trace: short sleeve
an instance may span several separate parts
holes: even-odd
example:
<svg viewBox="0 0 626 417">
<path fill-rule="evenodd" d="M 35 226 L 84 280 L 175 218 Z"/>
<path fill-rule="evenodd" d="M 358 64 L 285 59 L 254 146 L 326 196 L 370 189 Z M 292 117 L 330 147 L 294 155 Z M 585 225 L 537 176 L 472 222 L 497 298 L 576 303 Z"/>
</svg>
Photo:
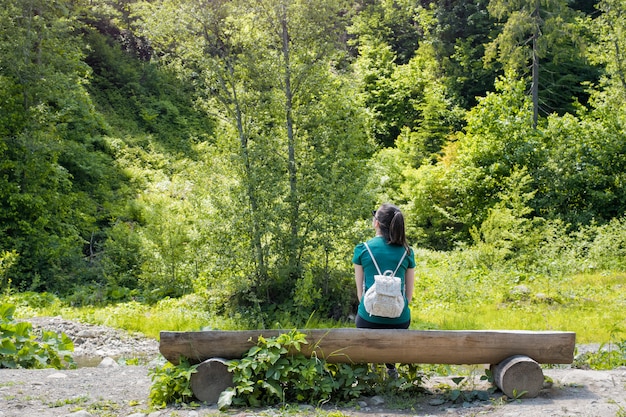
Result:
<svg viewBox="0 0 626 417">
<path fill-rule="evenodd" d="M 408 256 L 409 262 L 408 268 L 414 268 L 416 267 L 415 256 L 413 249 L 411 247 L 409 258 Z"/>
<path fill-rule="evenodd" d="M 353 264 L 362 265 L 361 256 L 364 250 L 365 250 L 365 245 L 362 243 L 360 243 L 355 247 L 353 256 L 352 261 Z"/>
</svg>

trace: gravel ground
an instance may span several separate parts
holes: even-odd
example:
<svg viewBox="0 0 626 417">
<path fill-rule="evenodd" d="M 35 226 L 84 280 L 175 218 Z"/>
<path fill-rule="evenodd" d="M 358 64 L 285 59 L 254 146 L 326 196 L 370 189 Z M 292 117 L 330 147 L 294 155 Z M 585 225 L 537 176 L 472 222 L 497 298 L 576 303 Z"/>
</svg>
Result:
<svg viewBox="0 0 626 417">
<path fill-rule="evenodd" d="M 125 417 L 200 417 L 219 414 L 215 406 L 203 405 L 191 408 L 170 407 L 159 410 L 150 410 L 148 398 L 151 383 L 149 372 L 158 356 L 158 343 L 153 340 L 102 326 L 87 325 L 54 317 L 28 320 L 36 327 L 65 332 L 75 342 L 75 360 L 85 366 L 74 370 L 22 370 L 0 369 L 0 417 L 34 416 L 43 417 L 71 416 L 76 417 L 116 416 Z M 552 380 L 537 398 L 507 401 L 497 392 L 491 395 L 488 401 L 457 403 L 445 401 L 447 397 L 438 394 L 438 384 L 457 385 L 449 378 L 433 378 L 427 381 L 426 388 L 430 394 L 416 397 L 411 410 L 396 410 L 379 397 L 363 398 L 358 407 L 335 410 L 346 416 L 363 417 L 401 416 L 468 416 L 527 417 L 545 416 L 626 417 L 626 368 L 607 371 L 594 371 L 568 368 L 544 369 L 544 374 Z M 235 417 L 258 416 L 293 415 L 293 411 L 283 412 L 279 409 L 247 410 L 235 409 L 226 413 Z M 489 383 L 477 379 L 470 385 L 464 386 L 464 390 L 489 391 Z M 140 358 L 141 365 L 129 366 L 117 363 L 130 358 Z M 303 406 L 297 414 L 313 416 L 316 410 Z"/>
</svg>

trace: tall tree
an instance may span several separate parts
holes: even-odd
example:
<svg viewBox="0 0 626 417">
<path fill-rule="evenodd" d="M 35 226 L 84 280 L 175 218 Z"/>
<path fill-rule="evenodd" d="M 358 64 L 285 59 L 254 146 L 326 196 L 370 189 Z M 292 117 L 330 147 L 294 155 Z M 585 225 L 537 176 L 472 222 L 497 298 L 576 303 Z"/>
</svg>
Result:
<svg viewBox="0 0 626 417">
<path fill-rule="evenodd" d="M 404 126 L 414 126 L 418 118 L 417 111 L 413 108 L 412 101 L 421 95 L 418 86 L 399 85 L 394 76 L 395 68 L 408 65 L 418 49 L 423 36 L 423 29 L 418 18 L 422 10 L 413 1 L 401 0 L 392 0 L 377 2 L 365 2 L 357 9 L 348 31 L 355 37 L 351 41 L 358 49 L 357 66 L 358 76 L 361 82 L 362 98 L 369 113 L 368 129 L 373 138 L 382 146 L 392 147 Z"/>
<path fill-rule="evenodd" d="M 580 32 L 581 27 L 576 19 L 580 14 L 569 8 L 566 0 L 523 0 L 511 2 L 500 0 L 490 0 L 488 7 L 489 12 L 502 23 L 501 30 L 497 36 L 487 47 L 484 60 L 488 63 L 494 60 L 500 61 L 507 72 L 514 72 L 526 77 L 528 73 L 527 68 L 530 68 L 530 93 L 533 104 L 533 115 L 532 126 L 536 128 L 540 111 L 546 114 L 560 109 L 548 106 L 548 102 L 541 97 L 542 93 L 548 96 L 559 91 L 554 84 L 547 84 L 541 87 L 542 78 L 541 67 L 548 67 L 540 61 L 549 60 L 554 64 L 550 70 L 559 72 L 559 68 L 564 68 L 563 63 L 576 63 L 576 67 L 586 67 L 579 63 L 585 59 L 580 50 L 584 39 Z M 560 105 L 566 107 L 576 95 L 574 90 L 570 90 L 570 94 L 565 94 Z M 569 84 L 573 85 L 574 89 L 579 88 L 581 82 L 586 81 L 581 74 L 575 81 L 560 85 L 561 90 Z M 572 72 L 573 65 L 567 69 Z"/>
<path fill-rule="evenodd" d="M 344 34 L 344 23 L 341 19 L 345 2 L 321 0 L 311 1 L 289 0 L 259 0 L 255 3 L 264 18 L 265 28 L 259 28 L 268 34 L 267 52 L 270 67 L 275 68 L 275 85 L 280 86 L 279 99 L 282 104 L 281 111 L 276 113 L 278 125 L 284 127 L 286 142 L 289 191 L 287 214 L 290 232 L 282 247 L 287 257 L 287 271 L 290 276 L 297 278 L 301 275 L 300 259 L 305 248 L 301 226 L 310 222 L 301 218 L 300 207 L 309 203 L 301 200 L 300 183 L 309 173 L 310 167 L 300 162 L 297 152 L 302 152 L 302 146 L 313 139 L 306 136 L 316 133 L 309 131 L 314 126 L 308 125 L 306 130 L 302 129 L 304 120 L 302 115 L 310 113 L 312 105 L 319 109 L 320 101 L 319 94 L 326 91 L 325 85 L 334 83 L 328 76 L 329 65 L 334 61 L 340 61 L 345 47 L 340 41 Z"/>
<path fill-rule="evenodd" d="M 427 37 L 437 52 L 437 60 L 440 64 L 447 88 L 454 98 L 457 104 L 467 110 L 477 104 L 477 97 L 481 97 L 493 89 L 496 73 L 493 68 L 485 68 L 481 61 L 490 35 L 495 29 L 495 19 L 487 12 L 487 2 L 480 0 L 431 0 L 431 7 L 433 15 Z"/>
<path fill-rule="evenodd" d="M 200 105 L 223 123 L 215 142 L 231 169 L 234 184 L 229 190 L 242 193 L 224 196 L 225 201 L 235 202 L 244 197 L 247 204 L 225 207 L 215 203 L 212 208 L 223 210 L 219 217 L 236 228 L 232 238 L 216 236 L 217 245 L 231 244 L 239 250 L 233 255 L 245 268 L 240 277 L 238 286 L 246 301 L 265 305 L 300 300 L 311 290 L 301 278 L 312 271 L 322 271 L 329 278 L 337 267 L 338 253 L 331 249 L 340 243 L 336 229 L 349 222 L 350 214 L 362 208 L 360 180 L 364 172 L 364 164 L 360 163 L 369 150 L 370 144 L 360 136 L 362 120 L 350 91 L 352 82 L 335 63 L 343 61 L 341 3 L 326 0 L 306 1 L 163 1 L 140 3 L 135 12 L 143 18 L 137 23 L 141 33 L 150 39 L 162 60 L 189 82 L 194 84 Z M 320 255 L 329 261 L 319 270 Z M 249 263 L 249 252 L 254 253 L 255 263 Z M 239 146 L 232 146 L 235 136 Z"/>
<path fill-rule="evenodd" d="M 175 1 L 166 0 L 157 2 L 143 2 L 135 5 L 135 12 L 141 19 L 137 25 L 137 30 L 150 41 L 165 63 L 169 64 L 186 80 L 196 85 L 197 95 L 209 105 L 209 111 L 218 110 L 218 117 L 229 123 L 236 133 L 239 144 L 237 148 L 241 164 L 241 179 L 245 192 L 249 221 L 243 223 L 250 229 L 246 235 L 251 237 L 250 244 L 255 257 L 254 286 L 267 280 L 266 254 L 263 248 L 261 224 L 264 216 L 259 206 L 259 191 L 256 187 L 256 176 L 251 158 L 250 142 L 254 135 L 253 113 L 257 97 L 250 86 L 252 74 L 258 73 L 257 63 L 262 59 L 257 50 L 249 47 L 252 42 L 245 37 L 245 25 L 252 25 L 245 13 L 237 23 L 234 17 L 243 11 L 241 3 L 226 0 L 210 1 Z"/>
<path fill-rule="evenodd" d="M 623 0 L 601 0 L 596 7 L 602 12 L 592 23 L 597 42 L 590 50 L 589 59 L 604 67 L 604 76 L 601 83 L 612 92 L 608 93 L 614 95 L 615 103 L 624 103 L 626 98 L 626 4 Z"/>
</svg>

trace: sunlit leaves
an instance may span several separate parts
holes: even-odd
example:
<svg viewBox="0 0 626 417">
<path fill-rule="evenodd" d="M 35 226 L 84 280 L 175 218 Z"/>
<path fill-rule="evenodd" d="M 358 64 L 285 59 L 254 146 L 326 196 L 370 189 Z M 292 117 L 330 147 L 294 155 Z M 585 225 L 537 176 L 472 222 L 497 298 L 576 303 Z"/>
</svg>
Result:
<svg viewBox="0 0 626 417">
<path fill-rule="evenodd" d="M 151 405 L 157 408 L 163 408 L 169 404 L 182 404 L 190 401 L 193 397 L 190 380 L 191 380 L 191 375 L 195 373 L 198 365 L 191 365 L 185 358 L 181 358 L 180 364 L 176 366 L 168 362 L 156 366 L 150 373 L 152 383 L 149 395 Z"/>
<path fill-rule="evenodd" d="M 23 321 L 17 322 L 13 319 L 14 305 L 5 303 L 0 305 L 0 368 L 52 368 L 61 369 L 74 365 L 71 354 L 75 348 L 71 339 L 63 333 L 58 334 L 47 330 L 42 330 L 40 335 L 33 331 L 32 323 Z"/>
</svg>

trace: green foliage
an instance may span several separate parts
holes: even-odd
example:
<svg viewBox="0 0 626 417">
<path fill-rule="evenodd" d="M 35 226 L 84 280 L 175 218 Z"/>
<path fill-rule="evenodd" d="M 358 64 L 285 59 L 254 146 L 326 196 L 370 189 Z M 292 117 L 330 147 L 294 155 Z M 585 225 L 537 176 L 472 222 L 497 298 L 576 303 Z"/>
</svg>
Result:
<svg viewBox="0 0 626 417">
<path fill-rule="evenodd" d="M 596 352 L 589 352 L 579 355 L 577 355 L 574 361 L 574 366 L 580 368 L 600 370 L 614 369 L 618 367 L 626 366 L 626 339 L 619 342 L 608 344 L 601 344 Z"/>
<path fill-rule="evenodd" d="M 460 403 L 478 401 L 490 401 L 490 391 L 488 391 L 475 389 L 473 374 L 468 377 L 462 376 L 452 378 L 454 386 L 440 384 L 437 388 L 443 391 L 445 398 L 449 401 L 455 403 Z M 487 373 L 479 379 L 489 378 L 491 376 Z M 493 390 L 497 389 L 494 386 Z"/>
<path fill-rule="evenodd" d="M 169 361 L 157 366 L 149 372 L 152 382 L 149 395 L 151 405 L 156 408 L 163 408 L 171 404 L 180 404 L 188 402 L 193 398 L 193 394 L 190 383 L 191 375 L 196 372 L 197 365 L 190 365 L 186 359 L 182 358 L 179 365 L 174 366 Z"/>
<path fill-rule="evenodd" d="M 626 146 L 623 133 L 613 131 L 616 126 L 621 126 L 623 122 L 597 119 L 595 112 L 582 113 L 579 117 L 568 115 L 561 117 L 552 116 L 547 119 L 547 125 L 542 133 L 548 141 L 544 140 L 546 152 L 546 160 L 536 171 L 538 193 L 534 205 L 537 213 L 546 218 L 559 218 L 571 225 L 587 225 L 594 221 L 604 223 L 613 218 L 619 218 L 625 211 L 622 203 L 625 199 L 623 183 L 624 179 L 624 160 L 617 155 L 623 155 Z M 585 184 L 584 190 L 580 185 Z"/>
<path fill-rule="evenodd" d="M 5 251 L 0 252 L 0 291 L 7 293 L 7 294 L 11 292 L 11 280 L 8 275 L 7 271 L 17 262 L 18 254 L 14 250 L 9 252 Z"/>
<path fill-rule="evenodd" d="M 407 167 L 404 173 L 407 179 L 402 186 L 404 199 L 411 202 L 406 212 L 411 224 L 412 232 L 416 234 L 410 241 L 439 249 L 451 249 L 456 242 L 468 241 L 471 228 L 482 224 L 492 207 L 499 201 L 501 193 L 508 185 L 516 183 L 510 178 L 515 170 L 527 169 L 530 175 L 541 165 L 543 158 L 541 137 L 527 127 L 531 118 L 530 103 L 524 93 L 524 83 L 502 79 L 497 83 L 500 93 L 492 93 L 481 99 L 479 104 L 466 114 L 467 125 L 465 134 L 459 136 L 456 143 L 446 147 L 444 156 L 434 165 L 423 165 L 417 168 Z"/>
<path fill-rule="evenodd" d="M 488 2 L 477 0 L 457 0 L 438 4 L 436 10 L 437 22 L 431 33 L 436 35 L 437 42 L 432 43 L 438 50 L 439 61 L 443 69 L 445 76 L 444 80 L 447 88 L 454 98 L 456 104 L 467 110 L 476 105 L 478 98 L 493 90 L 495 79 L 499 72 L 483 66 L 482 61 L 485 50 L 485 45 L 491 40 L 491 36 L 498 31 L 494 18 L 487 11 Z"/>
<path fill-rule="evenodd" d="M 585 229 L 591 233 L 591 240 L 588 247 L 589 251 L 588 253 L 589 263 L 594 269 L 614 271 L 626 271 L 626 217 L 612 219 L 609 223 L 593 228 L 592 227 Z"/>
<path fill-rule="evenodd" d="M 502 80 L 497 83 L 500 93 L 487 95 L 475 108 L 468 112 L 466 132 L 457 142 L 447 147 L 444 156 L 434 166 L 408 167 L 403 172 L 406 179 L 402 185 L 404 199 L 411 202 L 408 206 L 408 216 L 413 222 L 414 241 L 439 249 L 450 249 L 455 242 L 466 242 L 473 228 L 486 227 L 501 210 L 503 196 L 520 192 L 514 190 L 519 178 L 515 172 L 525 171 L 526 178 L 524 182 L 527 190 L 535 190 L 533 195 L 525 198 L 524 206 L 529 209 L 520 220 L 541 234 L 543 221 L 563 221 L 566 228 L 577 229 L 596 221 L 602 224 L 624 214 L 624 196 L 622 159 L 614 156 L 623 154 L 623 141 L 620 134 L 607 134 L 613 129 L 608 126 L 622 125 L 620 120 L 601 121 L 594 112 L 583 112 L 578 116 L 550 116 L 543 125 L 534 130 L 527 127 L 531 117 L 530 102 L 524 94 L 523 83 Z M 521 190 L 520 196 L 528 192 Z"/>
<path fill-rule="evenodd" d="M 600 0 L 594 22 L 573 12 L 563 0 L 540 3 L 542 64 L 543 115 L 536 129 L 529 129 L 532 112 L 525 81 L 512 71 L 498 80 L 502 67 L 528 61 L 524 41 L 533 30 L 532 2 L 522 1 L 516 11 L 506 1 L 384 2 L 289 1 L 282 10 L 272 1 L 203 2 L 198 0 L 128 2 L 6 1 L 0 13 L 0 47 L 0 289 L 5 293 L 34 291 L 56 293 L 75 306 L 99 305 L 136 300 L 155 304 L 180 297 L 183 304 L 196 293 L 205 303 L 192 323 L 209 314 L 259 327 L 278 322 L 301 324 L 310 318 L 347 320 L 357 303 L 349 260 L 353 245 L 372 233 L 366 215 L 379 201 L 394 200 L 406 210 L 411 244 L 450 251 L 437 260 L 447 275 L 439 280 L 441 302 L 470 303 L 473 290 L 491 299 L 508 300 L 505 285 L 587 272 L 624 270 L 623 216 L 626 211 L 624 113 L 624 20 L 617 0 Z M 485 50 L 502 60 L 493 68 L 482 67 Z M 548 298 L 562 304 L 567 296 L 551 292 Z M 172 325 L 179 326 L 184 319 L 174 314 Z M 604 76 L 594 85 L 596 67 Z M 516 309 L 529 307 L 516 299 Z M 485 288 L 501 281 L 492 293 Z M 590 81 L 581 92 L 582 79 Z"/>
<path fill-rule="evenodd" d="M 530 81 L 529 68 L 532 68 L 533 76 L 538 81 L 533 81 L 530 87 L 539 98 L 533 98 L 536 110 L 544 115 L 555 113 L 561 114 L 574 111 L 576 97 L 583 103 L 588 95 L 584 92 L 583 84 L 597 81 L 598 75 L 594 68 L 588 64 L 583 52 L 589 40 L 586 27 L 580 24 L 583 18 L 582 14 L 570 8 L 570 2 L 563 0 L 549 0 L 541 2 L 529 1 L 520 1 L 514 4 L 507 1 L 491 0 L 487 7 L 492 16 L 502 22 L 497 35 L 490 43 L 486 44 L 484 58 L 487 63 L 497 59 L 503 66 L 506 74 L 512 71 L 518 72 Z"/>
<path fill-rule="evenodd" d="M 410 59 L 399 64 L 389 45 L 371 35 L 357 23 L 352 29 L 364 32 L 359 34 L 360 55 L 356 63 L 356 68 L 360 75 L 363 105 L 367 108 L 369 117 L 367 127 L 370 134 L 383 147 L 393 148 L 398 147 L 411 166 L 418 166 L 438 153 L 441 149 L 452 130 L 461 126 L 458 111 L 450 99 L 442 80 L 443 76 L 436 54 L 436 48 L 430 43 L 421 44 L 414 51 Z M 398 140 L 401 135 L 410 137 L 410 145 L 401 148 Z M 357 20 L 368 13 L 364 11 Z"/>
<path fill-rule="evenodd" d="M 261 406 L 293 402 L 315 404 L 326 403 L 330 401 L 345 402 L 376 392 L 383 393 L 389 388 L 407 393 L 418 386 L 423 378 L 418 367 L 407 365 L 399 367 L 399 379 L 391 379 L 387 377 L 386 371 L 376 372 L 366 364 L 359 365 L 327 363 L 324 359 L 313 356 L 308 358 L 302 353 L 304 345 L 309 343 L 303 333 L 293 330 L 275 337 L 269 338 L 259 337 L 257 344 L 248 351 L 241 360 L 230 361 L 228 368 L 233 374 L 234 387 L 226 389 L 220 396 L 218 406 L 223 409 L 233 406 Z"/>
<path fill-rule="evenodd" d="M 219 407 L 223 408 L 233 405 L 243 405 L 258 406 L 292 402 L 298 402 L 315 403 L 328 401 L 334 389 L 334 382 L 330 373 L 325 367 L 323 361 L 316 358 L 308 359 L 301 352 L 302 345 L 308 344 L 305 335 L 296 331 L 292 331 L 273 338 L 259 337 L 257 344 L 248 351 L 241 360 L 231 361 L 228 368 L 233 374 L 234 387 L 227 390 L 220 396 Z"/>
<path fill-rule="evenodd" d="M 295 300 L 302 303 L 303 317 L 312 313 L 310 300 L 295 293 L 302 288 L 298 281 L 304 277 L 319 288 L 324 284 L 322 314 L 330 315 L 345 302 L 345 287 L 337 292 L 331 278 L 342 274 L 345 247 L 353 245 L 345 230 L 364 205 L 365 161 L 372 147 L 362 133 L 363 115 L 354 97 L 353 82 L 336 71 L 334 59 L 343 60 L 341 50 L 333 48 L 340 40 L 338 32 L 343 25 L 337 2 L 317 1 L 315 7 L 299 2 L 291 2 L 284 8 L 277 8 L 274 2 L 261 2 L 254 8 L 243 2 L 211 3 L 210 13 L 198 13 L 198 3 L 161 1 L 136 3 L 137 33 L 150 36 L 163 64 L 194 87 L 193 98 L 210 114 L 219 114 L 219 125 L 212 143 L 200 144 L 202 161 L 196 165 L 190 160 L 175 166 L 175 173 L 165 172 L 154 191 L 146 195 L 146 226 L 142 229 L 146 250 L 141 279 L 158 297 L 208 289 L 231 293 L 222 308 L 245 314 L 261 310 L 270 315 L 277 304 L 282 310 Z M 173 10 L 181 17 L 164 26 Z M 286 44 L 275 34 L 283 32 L 292 41 Z M 158 220 L 166 216 L 174 221 L 167 223 Z"/>
<path fill-rule="evenodd" d="M 78 33 L 85 27 L 77 20 L 75 5 L 39 1 L 23 2 L 7 1 L 0 17 L 3 32 L 13 35 L 0 41 L 0 80 L 1 95 L 6 98 L 2 110 L 0 182 L 1 207 L 0 214 L 0 247 L 12 249 L 20 255 L 12 270 L 12 283 L 19 289 L 67 291 L 72 284 L 92 278 L 91 259 L 82 252 L 93 254 L 99 222 L 108 217 L 108 211 L 100 209 L 117 196 L 112 190 L 120 181 L 100 137 L 104 127 L 85 88 L 90 70 L 83 60 L 85 45 Z"/>
<path fill-rule="evenodd" d="M 12 318 L 16 307 L 10 304 L 0 303 L 0 368 L 25 368 L 29 369 L 52 368 L 61 369 L 75 365 L 71 353 L 75 347 L 69 337 L 63 333 L 57 334 L 51 331 L 43 330 L 40 335 L 33 333 L 32 324 L 25 322 L 17 322 Z"/>
<path fill-rule="evenodd" d="M 615 324 L 611 331 L 611 338 L 610 342 L 600 344 L 596 352 L 590 351 L 575 356 L 573 366 L 580 368 L 585 368 L 597 370 L 615 369 L 616 368 L 626 366 L 626 338 L 623 338 L 624 332 L 623 328 Z"/>
</svg>

